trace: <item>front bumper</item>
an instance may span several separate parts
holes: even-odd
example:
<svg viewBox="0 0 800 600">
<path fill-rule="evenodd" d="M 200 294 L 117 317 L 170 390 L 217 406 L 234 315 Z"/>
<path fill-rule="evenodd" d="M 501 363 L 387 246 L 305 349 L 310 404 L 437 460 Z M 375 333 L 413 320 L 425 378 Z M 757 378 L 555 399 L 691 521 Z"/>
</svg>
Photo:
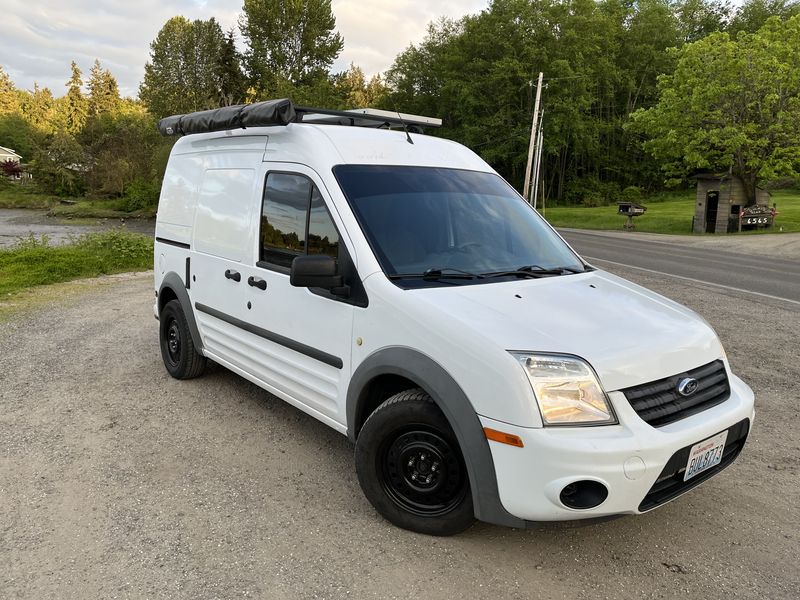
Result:
<svg viewBox="0 0 800 600">
<path fill-rule="evenodd" d="M 754 398 L 752 390 L 736 376 L 730 374 L 731 395 L 728 400 L 702 412 L 658 428 L 648 425 L 633 410 L 621 392 L 609 393 L 620 423 L 613 426 L 565 428 L 521 428 L 481 416 L 482 426 L 517 435 L 523 440 L 523 448 L 490 441 L 501 503 L 510 514 L 528 521 L 561 521 L 604 517 L 622 514 L 637 514 L 658 506 L 682 494 L 730 464 L 743 445 L 754 416 Z M 738 446 L 718 468 L 711 469 L 683 485 L 681 474 L 675 473 L 684 454 L 688 456 L 688 447 L 734 426 L 745 427 Z M 598 481 L 608 489 L 608 497 L 595 508 L 579 510 L 566 507 L 560 500 L 561 491 L 569 484 L 581 480 Z M 746 426 L 737 425 L 746 420 Z"/>
</svg>

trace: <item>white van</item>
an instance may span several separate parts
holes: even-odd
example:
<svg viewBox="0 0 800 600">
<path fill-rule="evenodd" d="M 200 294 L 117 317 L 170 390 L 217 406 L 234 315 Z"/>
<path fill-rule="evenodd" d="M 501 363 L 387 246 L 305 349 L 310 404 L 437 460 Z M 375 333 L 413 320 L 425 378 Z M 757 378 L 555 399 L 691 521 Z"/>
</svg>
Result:
<svg viewBox="0 0 800 600">
<path fill-rule="evenodd" d="M 164 364 L 174 378 L 198 377 L 209 358 L 348 436 L 355 445 L 355 468 L 365 495 L 381 515 L 400 527 L 437 536 L 458 533 L 477 519 L 516 528 L 537 521 L 595 518 L 646 512 L 686 492 L 731 464 L 744 446 L 754 415 L 754 393 L 731 371 L 721 343 L 707 322 L 687 308 L 588 264 L 485 162 L 464 146 L 415 132 L 433 120 L 399 115 L 307 110 L 282 100 L 173 117 L 160 122 L 164 134 L 183 134 L 172 150 L 162 188 L 155 236 L 155 309 Z"/>
</svg>

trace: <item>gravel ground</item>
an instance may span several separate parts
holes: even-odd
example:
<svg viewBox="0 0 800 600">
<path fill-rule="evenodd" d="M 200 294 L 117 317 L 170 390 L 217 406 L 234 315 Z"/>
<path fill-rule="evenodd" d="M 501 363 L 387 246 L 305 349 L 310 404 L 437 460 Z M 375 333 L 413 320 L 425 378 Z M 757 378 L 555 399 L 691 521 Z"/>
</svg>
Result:
<svg viewBox="0 0 800 600">
<path fill-rule="evenodd" d="M 800 544 L 800 442 L 797 437 L 800 385 L 796 348 L 800 313 L 792 306 L 622 270 L 618 272 L 697 309 L 711 321 L 725 342 L 733 367 L 757 391 L 757 417 L 748 447 L 732 467 L 694 491 L 652 513 L 585 527 L 552 524 L 524 531 L 479 524 L 455 538 L 431 538 L 393 528 L 376 514 L 359 490 L 353 467 L 353 450 L 345 438 L 221 367 L 189 383 L 169 379 L 159 359 L 150 274 L 133 275 L 4 323 L 0 332 L 0 598 L 432 598 L 603 598 L 800 598 L 800 574 L 796 562 Z"/>
</svg>

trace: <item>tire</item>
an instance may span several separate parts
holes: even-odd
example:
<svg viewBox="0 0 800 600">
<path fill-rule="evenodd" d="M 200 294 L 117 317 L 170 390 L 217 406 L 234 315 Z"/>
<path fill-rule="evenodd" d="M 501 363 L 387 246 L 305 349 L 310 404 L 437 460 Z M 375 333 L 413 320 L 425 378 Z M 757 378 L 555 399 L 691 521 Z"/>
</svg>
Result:
<svg viewBox="0 0 800 600">
<path fill-rule="evenodd" d="M 420 533 L 439 536 L 454 535 L 470 527 L 474 520 L 474 512 L 467 471 L 457 440 L 448 422 L 429 395 L 419 388 L 396 394 L 384 402 L 368 417 L 357 438 L 355 456 L 357 475 L 364 494 L 378 512 L 386 519 L 398 527 Z"/>
<path fill-rule="evenodd" d="M 184 312 L 178 300 L 170 300 L 162 309 L 159 316 L 160 345 L 163 362 L 169 374 L 176 379 L 190 379 L 201 375 L 206 365 L 206 358 L 197 352 L 188 325 Z"/>
</svg>

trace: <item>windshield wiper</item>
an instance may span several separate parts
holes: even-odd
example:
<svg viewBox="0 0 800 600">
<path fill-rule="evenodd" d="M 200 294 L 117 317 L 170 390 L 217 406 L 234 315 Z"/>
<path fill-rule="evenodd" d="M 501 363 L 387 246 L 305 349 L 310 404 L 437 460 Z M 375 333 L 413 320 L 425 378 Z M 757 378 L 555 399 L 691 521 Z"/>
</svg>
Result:
<svg viewBox="0 0 800 600">
<path fill-rule="evenodd" d="M 403 274 L 395 274 L 387 276 L 390 280 L 405 279 L 413 278 L 411 279 L 436 280 L 445 278 L 448 279 L 479 279 L 486 276 L 459 269 L 448 267 L 432 267 L 427 269 L 423 273 Z"/>
<path fill-rule="evenodd" d="M 484 274 L 484 277 L 489 277 L 493 278 L 507 276 L 522 276 L 536 278 L 547 276 L 557 276 L 561 275 L 581 273 L 586 271 L 586 269 L 579 269 L 572 267 L 565 267 L 545 268 L 538 265 L 526 265 L 514 270 L 504 271 Z"/>
</svg>

